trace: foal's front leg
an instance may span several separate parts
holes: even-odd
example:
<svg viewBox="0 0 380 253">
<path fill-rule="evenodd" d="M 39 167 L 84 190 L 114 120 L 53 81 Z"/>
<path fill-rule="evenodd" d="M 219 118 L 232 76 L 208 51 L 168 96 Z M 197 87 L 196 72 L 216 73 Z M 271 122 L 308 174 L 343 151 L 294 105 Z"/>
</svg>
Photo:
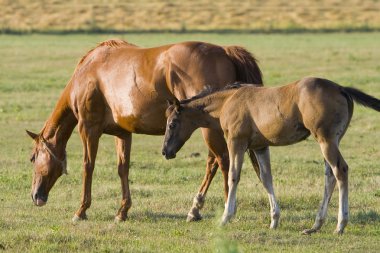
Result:
<svg viewBox="0 0 380 253">
<path fill-rule="evenodd" d="M 79 123 L 79 132 L 82 140 L 83 146 L 83 184 L 82 193 L 81 206 L 75 214 L 72 220 L 75 222 L 81 220 L 87 219 L 86 211 L 91 205 L 91 194 L 92 178 L 98 146 L 100 136 L 101 132 L 97 126 L 87 126 L 80 122 Z"/>
<path fill-rule="evenodd" d="M 247 144 L 245 140 L 233 139 L 228 139 L 228 148 L 229 152 L 230 164 L 228 176 L 228 188 L 229 188 L 227 201 L 225 205 L 225 208 L 221 223 L 223 225 L 227 223 L 231 219 L 235 213 L 236 209 L 236 198 L 237 186 L 240 179 L 240 175 L 241 169 L 243 162 L 244 157 L 244 153 L 247 148 Z"/>
</svg>

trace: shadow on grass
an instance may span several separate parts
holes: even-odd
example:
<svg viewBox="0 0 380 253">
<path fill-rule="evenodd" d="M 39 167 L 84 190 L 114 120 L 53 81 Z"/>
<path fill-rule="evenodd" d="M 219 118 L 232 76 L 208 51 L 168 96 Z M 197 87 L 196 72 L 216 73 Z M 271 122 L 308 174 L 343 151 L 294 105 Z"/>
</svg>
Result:
<svg viewBox="0 0 380 253">
<path fill-rule="evenodd" d="M 140 213 L 136 213 L 133 215 L 129 216 L 129 219 L 136 220 L 150 220 L 154 221 L 163 220 L 173 220 L 186 221 L 187 217 L 187 214 L 181 214 L 171 213 L 159 212 L 145 211 Z M 205 219 L 211 219 L 215 217 L 215 215 L 209 214 L 202 216 L 202 220 Z"/>
<path fill-rule="evenodd" d="M 370 211 L 361 211 L 358 213 L 352 216 L 351 215 L 350 222 L 357 224 L 362 224 L 377 223 L 379 222 L 380 224 L 380 214 L 372 210 L 368 210 Z"/>
</svg>

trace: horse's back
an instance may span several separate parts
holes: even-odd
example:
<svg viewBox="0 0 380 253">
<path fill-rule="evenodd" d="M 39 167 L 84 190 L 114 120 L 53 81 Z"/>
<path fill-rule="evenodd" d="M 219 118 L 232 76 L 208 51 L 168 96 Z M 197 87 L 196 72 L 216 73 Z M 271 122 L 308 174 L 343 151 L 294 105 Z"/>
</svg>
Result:
<svg viewBox="0 0 380 253">
<path fill-rule="evenodd" d="M 73 87 L 72 92 L 73 103 L 78 107 L 89 117 L 96 108 L 97 113 L 104 106 L 104 124 L 117 125 L 130 132 L 136 132 L 150 134 L 160 134 L 164 133 L 166 122 L 164 113 L 166 108 L 166 100 L 172 98 L 173 95 L 181 99 L 196 95 L 206 87 L 217 89 L 236 79 L 234 64 L 229 59 L 222 47 L 202 42 L 186 42 L 150 48 L 140 48 L 122 41 L 109 41 L 102 43 L 85 55 L 77 66 L 71 82 Z M 95 100 L 87 101 L 91 97 L 96 98 L 96 105 L 88 106 Z"/>
<path fill-rule="evenodd" d="M 192 41 L 175 44 L 166 52 L 166 58 L 168 65 L 169 76 L 168 85 L 172 90 L 174 95 L 180 99 L 188 98 L 196 95 L 206 87 L 214 89 L 220 88 L 236 80 L 235 68 L 232 62 L 226 53 L 223 47 L 209 43 L 201 42 Z"/>
</svg>

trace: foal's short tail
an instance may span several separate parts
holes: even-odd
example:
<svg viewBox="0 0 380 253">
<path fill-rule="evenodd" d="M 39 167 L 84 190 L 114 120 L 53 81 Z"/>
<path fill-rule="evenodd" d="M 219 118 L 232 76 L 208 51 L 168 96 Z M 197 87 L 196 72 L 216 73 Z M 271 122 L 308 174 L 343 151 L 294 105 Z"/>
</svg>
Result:
<svg viewBox="0 0 380 253">
<path fill-rule="evenodd" d="M 380 100 L 361 91 L 357 89 L 349 87 L 343 87 L 343 90 L 345 94 L 346 94 L 356 102 L 361 105 L 368 107 L 380 112 Z"/>
<path fill-rule="evenodd" d="M 229 46 L 224 48 L 226 53 L 231 60 L 235 66 L 236 72 L 236 81 L 253 84 L 258 84 L 256 85 L 262 86 L 263 82 L 262 77 L 262 73 L 260 69 L 254 56 L 248 51 L 244 48 L 239 46 Z"/>
</svg>

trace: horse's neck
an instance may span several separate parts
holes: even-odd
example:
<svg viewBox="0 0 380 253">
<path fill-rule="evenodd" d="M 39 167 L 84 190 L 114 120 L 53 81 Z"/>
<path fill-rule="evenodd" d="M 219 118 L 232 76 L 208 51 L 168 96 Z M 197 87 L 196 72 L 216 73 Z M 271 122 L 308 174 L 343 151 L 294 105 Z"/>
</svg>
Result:
<svg viewBox="0 0 380 253">
<path fill-rule="evenodd" d="M 42 137 L 50 143 L 59 153 L 63 153 L 65 150 L 67 142 L 71 135 L 77 123 L 77 120 L 69 105 L 69 95 L 68 88 L 67 86 L 57 103 L 52 113 L 46 122 L 44 127 L 41 133 Z"/>
</svg>

